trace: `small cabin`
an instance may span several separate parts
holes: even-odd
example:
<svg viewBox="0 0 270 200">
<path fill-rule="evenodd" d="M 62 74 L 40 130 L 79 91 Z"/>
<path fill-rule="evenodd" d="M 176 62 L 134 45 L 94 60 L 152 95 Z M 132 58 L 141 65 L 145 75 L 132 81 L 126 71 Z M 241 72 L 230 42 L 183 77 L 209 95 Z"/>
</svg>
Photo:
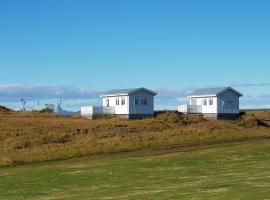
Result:
<svg viewBox="0 0 270 200">
<path fill-rule="evenodd" d="M 240 111 L 239 104 L 239 98 L 244 95 L 239 92 L 231 87 L 221 87 L 217 88 L 209 88 L 199 89 L 191 93 L 188 97 L 189 105 L 183 105 L 178 107 L 178 111 L 189 114 L 201 114 L 208 118 L 234 118 L 238 116 Z"/>
<path fill-rule="evenodd" d="M 103 107 L 109 107 L 107 108 L 113 107 L 114 109 L 114 114 L 118 116 L 123 117 L 130 119 L 139 119 L 149 117 L 153 117 L 154 113 L 154 98 L 157 94 L 157 93 L 148 89 L 144 88 L 136 88 L 132 89 L 127 89 L 113 90 L 106 92 L 100 96 L 102 97 Z"/>
</svg>

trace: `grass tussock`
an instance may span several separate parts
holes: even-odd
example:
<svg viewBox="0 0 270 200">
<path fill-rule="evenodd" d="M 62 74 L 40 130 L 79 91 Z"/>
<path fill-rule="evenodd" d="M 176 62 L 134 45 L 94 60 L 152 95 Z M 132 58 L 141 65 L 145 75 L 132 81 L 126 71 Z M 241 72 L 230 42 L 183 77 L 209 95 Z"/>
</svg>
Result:
<svg viewBox="0 0 270 200">
<path fill-rule="evenodd" d="M 167 122 L 172 123 L 177 123 L 181 125 L 186 125 L 194 123 L 197 123 L 202 122 L 207 120 L 201 116 L 193 115 L 186 115 L 176 112 L 164 112 L 166 113 L 162 113 L 158 115 L 157 115 L 156 119 L 158 120 Z"/>
<path fill-rule="evenodd" d="M 219 121 L 207 120 L 199 116 L 183 115 L 171 112 L 162 113 L 152 119 L 136 120 L 131 120 L 115 118 L 111 119 L 91 120 L 83 119 L 77 116 L 73 117 L 62 117 L 49 113 L 30 113 L 10 112 L 8 115 L 2 112 L 0 115 L 0 166 L 11 164 L 20 164 L 48 160 L 54 160 L 71 158 L 102 153 L 109 153 L 123 151 L 129 151 L 147 148 L 156 148 L 175 145 L 185 146 L 194 145 L 236 141 L 259 137 L 270 137 L 269 128 L 266 126 L 262 126 L 259 122 L 261 115 L 260 113 L 249 113 L 242 116 L 237 122 L 231 121 Z M 265 119 L 270 116 L 264 115 Z"/>
<path fill-rule="evenodd" d="M 266 120 L 265 122 L 263 119 L 265 119 L 261 117 L 261 114 L 257 114 L 257 115 L 253 113 L 250 113 L 246 114 L 240 117 L 240 121 L 239 125 L 247 128 L 252 128 L 262 126 L 268 127 L 269 125 Z M 265 117 L 265 114 L 264 115 Z M 259 118 L 260 117 L 262 118 Z"/>
</svg>

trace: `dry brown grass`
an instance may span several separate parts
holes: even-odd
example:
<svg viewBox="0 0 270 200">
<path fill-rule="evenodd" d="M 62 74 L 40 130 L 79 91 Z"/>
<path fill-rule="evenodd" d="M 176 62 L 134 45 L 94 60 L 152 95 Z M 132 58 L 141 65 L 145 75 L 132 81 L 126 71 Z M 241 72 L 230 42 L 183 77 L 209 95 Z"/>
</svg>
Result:
<svg viewBox="0 0 270 200">
<path fill-rule="evenodd" d="M 264 111 L 258 112 L 258 111 L 256 112 L 248 112 L 240 117 L 239 122 L 240 125 L 249 128 L 260 126 L 269 126 L 270 118 L 270 112 L 268 111 Z"/>
<path fill-rule="evenodd" d="M 107 153 L 136 150 L 146 148 L 155 148 L 174 145 L 182 145 L 182 146 L 236 141 L 259 137 L 269 137 L 270 133 L 269 128 L 256 123 L 248 126 L 242 125 L 246 123 L 249 114 L 236 122 L 224 121 L 216 121 L 206 120 L 198 116 L 187 116 L 174 113 L 167 113 L 159 115 L 155 119 L 135 120 L 119 119 L 93 120 L 82 119 L 79 117 L 62 117 L 51 114 L 8 112 L 0 112 L 0 165 L 17 164 L 49 160 L 65 159 L 100 153 Z M 255 119 L 258 120 L 262 113 L 256 113 Z M 270 117 L 270 112 L 268 117 L 264 112 L 263 118 Z"/>
</svg>

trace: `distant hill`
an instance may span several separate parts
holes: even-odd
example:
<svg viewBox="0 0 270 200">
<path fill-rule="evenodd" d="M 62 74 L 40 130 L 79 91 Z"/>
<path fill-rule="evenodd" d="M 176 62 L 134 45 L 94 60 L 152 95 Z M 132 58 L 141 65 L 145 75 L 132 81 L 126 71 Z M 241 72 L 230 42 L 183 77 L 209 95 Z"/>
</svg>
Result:
<svg viewBox="0 0 270 200">
<path fill-rule="evenodd" d="M 69 116 L 76 115 L 80 114 L 80 111 L 74 112 L 75 111 L 62 110 L 61 114 L 59 115 L 65 116 Z"/>
<path fill-rule="evenodd" d="M 9 112 L 14 111 L 4 106 L 0 105 L 0 112 Z"/>
<path fill-rule="evenodd" d="M 241 111 L 248 112 L 259 112 L 266 111 L 270 111 L 270 109 L 268 108 L 262 108 L 254 109 L 256 108 L 252 109 L 241 109 Z"/>
</svg>

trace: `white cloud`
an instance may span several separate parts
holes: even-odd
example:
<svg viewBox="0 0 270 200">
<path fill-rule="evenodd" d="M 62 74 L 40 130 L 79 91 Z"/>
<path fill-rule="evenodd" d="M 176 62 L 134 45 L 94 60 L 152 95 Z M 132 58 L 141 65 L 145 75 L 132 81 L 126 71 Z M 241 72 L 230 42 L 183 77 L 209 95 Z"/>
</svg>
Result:
<svg viewBox="0 0 270 200">
<path fill-rule="evenodd" d="M 181 104 L 183 104 L 187 102 L 186 98 L 188 94 L 192 92 L 195 88 L 161 88 L 155 90 L 158 94 L 155 99 L 155 105 L 156 109 L 169 109 L 176 110 L 178 105 Z"/>
</svg>

